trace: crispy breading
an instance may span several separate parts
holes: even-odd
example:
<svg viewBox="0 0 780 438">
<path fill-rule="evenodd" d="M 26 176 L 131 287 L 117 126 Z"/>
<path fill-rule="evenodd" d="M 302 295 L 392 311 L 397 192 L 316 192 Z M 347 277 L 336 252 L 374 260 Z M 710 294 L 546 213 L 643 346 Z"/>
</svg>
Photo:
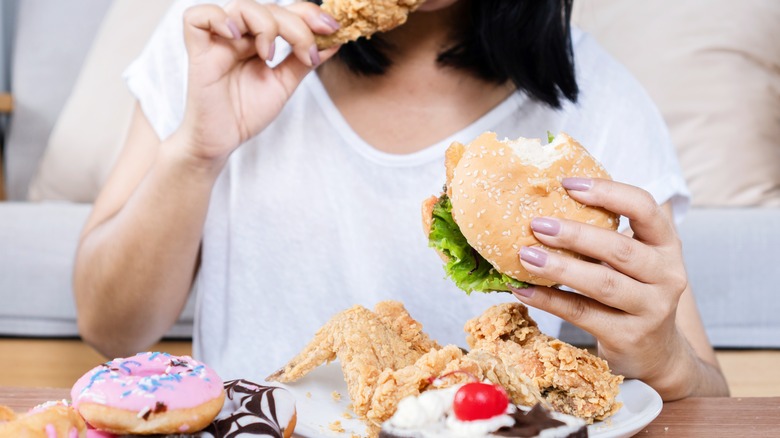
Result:
<svg viewBox="0 0 780 438">
<path fill-rule="evenodd" d="M 528 406 L 532 406 L 539 402 L 545 402 L 541 394 L 538 387 L 532 380 L 526 370 L 526 366 L 518 366 L 518 362 L 506 362 L 499 356 L 482 349 L 473 349 L 464 357 L 464 362 L 473 361 L 479 369 L 479 379 L 484 379 L 504 387 L 513 403 Z"/>
<path fill-rule="evenodd" d="M 422 331 L 422 324 L 412 318 L 403 305 L 403 304 L 397 301 L 382 301 L 375 305 L 374 311 L 381 321 L 395 332 L 404 340 L 408 342 L 409 348 L 423 354 L 435 349 L 441 348 L 438 343 L 430 339 L 428 335 Z"/>
<path fill-rule="evenodd" d="M 376 382 L 376 388 L 371 401 L 371 408 L 367 413 L 366 418 L 374 424 L 379 425 L 390 417 L 395 412 L 398 402 L 406 396 L 417 395 L 431 385 L 432 379 L 446 373 L 447 366 L 463 358 L 463 351 L 458 347 L 451 344 L 438 350 L 434 350 L 422 356 L 413 364 L 403 368 L 395 370 L 389 368 L 384 370 Z"/>
<path fill-rule="evenodd" d="M 323 0 L 321 7 L 326 12 L 335 18 L 340 25 L 339 29 L 331 35 L 315 35 L 317 47 L 321 50 L 351 41 L 357 40 L 361 36 L 369 37 L 375 33 L 387 31 L 405 23 L 409 13 L 415 10 L 425 0 Z"/>
<path fill-rule="evenodd" d="M 527 308 L 519 303 L 508 303 L 493 306 L 480 316 L 469 321 L 465 328 L 469 334 L 468 341 L 471 348 L 485 350 L 501 358 L 503 362 L 521 367 L 545 399 L 555 410 L 582 418 L 589 422 L 606 418 L 616 412 L 621 406 L 616 400 L 623 377 L 614 375 L 610 372 L 607 362 L 587 351 L 541 333 L 535 323 L 528 315 Z M 515 388 L 506 387 L 511 395 Z"/>
<path fill-rule="evenodd" d="M 378 315 L 361 306 L 355 306 L 336 315 L 316 333 L 314 338 L 300 353 L 281 369 L 265 380 L 287 383 L 303 377 L 319 365 L 339 358 L 355 413 L 363 417 L 368 410 L 377 377 L 385 368 L 398 369 L 414 363 L 424 352 L 410 348 L 410 342 L 403 338 L 391 327 L 385 324 Z"/>
<path fill-rule="evenodd" d="M 324 362 L 338 358 L 341 364 L 354 412 L 367 423 L 369 436 L 375 436 L 382 422 L 391 417 L 401 399 L 418 394 L 434 386 L 440 388 L 476 380 L 487 380 L 505 388 L 513 403 L 529 406 L 540 403 L 559 411 L 580 417 L 590 422 L 603 419 L 615 413 L 621 405 L 615 400 L 623 378 L 612 374 L 605 361 L 588 352 L 541 333 L 524 305 L 517 303 L 502 304 L 491 307 L 481 315 L 467 322 L 465 326 L 471 351 L 467 353 L 455 345 L 440 346 L 423 332 L 421 324 L 413 319 L 400 302 L 387 301 L 377 304 L 373 312 L 358 305 L 339 313 L 317 332 L 313 341 L 281 370 L 267 379 L 291 383 Z"/>
</svg>

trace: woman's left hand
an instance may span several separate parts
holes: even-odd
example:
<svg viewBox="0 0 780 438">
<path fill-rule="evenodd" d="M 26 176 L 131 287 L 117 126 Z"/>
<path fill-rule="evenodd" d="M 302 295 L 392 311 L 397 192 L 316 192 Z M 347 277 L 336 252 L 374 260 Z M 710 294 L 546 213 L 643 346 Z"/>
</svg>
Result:
<svg viewBox="0 0 780 438">
<path fill-rule="evenodd" d="M 551 218 L 535 218 L 531 225 L 536 237 L 546 246 L 567 249 L 589 257 L 596 261 L 580 260 L 535 248 L 523 247 L 519 255 L 523 265 L 529 272 L 573 288 L 578 294 L 542 286 L 519 290 L 515 294 L 522 302 L 556 315 L 593 334 L 599 342 L 599 352 L 609 363 L 614 372 L 633 378 L 639 378 L 654 387 L 667 399 L 689 395 L 688 386 L 681 384 L 692 369 L 678 370 L 681 364 L 695 365 L 699 360 L 676 323 L 678 304 L 688 285 L 680 241 L 669 213 L 659 206 L 649 193 L 639 188 L 609 180 L 569 178 L 562 182 L 572 198 L 584 204 L 601 207 L 629 218 L 634 237 L 574 221 Z"/>
</svg>

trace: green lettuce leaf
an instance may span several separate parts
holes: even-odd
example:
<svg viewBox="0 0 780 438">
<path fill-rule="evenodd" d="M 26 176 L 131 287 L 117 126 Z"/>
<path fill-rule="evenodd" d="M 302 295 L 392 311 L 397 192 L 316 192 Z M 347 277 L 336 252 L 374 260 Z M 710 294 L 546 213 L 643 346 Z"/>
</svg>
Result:
<svg viewBox="0 0 780 438">
<path fill-rule="evenodd" d="M 453 280 L 457 286 L 469 295 L 472 291 L 483 292 L 491 292 L 496 291 L 511 292 L 507 285 L 511 285 L 516 288 L 525 288 L 529 285 L 499 272 L 474 249 L 470 246 L 452 217 L 452 203 L 446 195 L 442 195 L 433 208 L 433 215 L 429 240 L 429 246 L 434 248 L 446 255 L 449 260 L 445 266 L 445 273 Z"/>
</svg>

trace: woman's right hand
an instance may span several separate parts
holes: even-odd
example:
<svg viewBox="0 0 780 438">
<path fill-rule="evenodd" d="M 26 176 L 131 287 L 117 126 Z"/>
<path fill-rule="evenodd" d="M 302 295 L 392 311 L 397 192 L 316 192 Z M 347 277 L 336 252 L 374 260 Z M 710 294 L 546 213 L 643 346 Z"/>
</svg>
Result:
<svg viewBox="0 0 780 438">
<path fill-rule="evenodd" d="M 338 23 L 313 3 L 299 2 L 288 7 L 258 3 L 253 0 L 236 0 L 224 7 L 216 5 L 200 5 L 189 8 L 184 14 L 184 37 L 189 60 L 187 100 L 183 123 L 176 135 L 185 135 L 182 143 L 192 157 L 210 163 L 223 163 L 238 146 L 259 133 L 274 120 L 305 75 L 336 52 L 337 47 L 318 53 L 312 33 L 329 34 L 338 29 Z M 274 40 L 279 35 L 292 46 L 292 54 L 273 69 L 265 61 L 272 59 L 275 51 Z"/>
</svg>

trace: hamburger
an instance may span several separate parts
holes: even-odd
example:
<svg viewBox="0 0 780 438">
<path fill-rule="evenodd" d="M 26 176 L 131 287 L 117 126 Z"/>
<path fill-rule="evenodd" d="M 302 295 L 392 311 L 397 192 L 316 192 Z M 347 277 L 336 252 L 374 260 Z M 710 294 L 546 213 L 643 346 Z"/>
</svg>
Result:
<svg viewBox="0 0 780 438">
<path fill-rule="evenodd" d="M 556 282 L 529 273 L 520 262 L 518 253 L 523 246 L 540 247 L 548 251 L 578 258 L 583 256 L 567 250 L 547 247 L 535 238 L 530 226 L 531 220 L 536 217 L 554 217 L 577 221 L 613 230 L 618 228 L 619 216 L 604 209 L 581 204 L 570 197 L 560 182 L 566 177 L 578 177 L 611 179 L 604 167 L 581 145 L 566 134 L 548 135 L 548 144 L 543 145 L 540 139 L 499 140 L 494 132 L 485 132 L 466 146 L 455 141 L 445 152 L 446 182 L 442 194 L 428 198 L 422 204 L 423 225 L 431 247 L 437 250 L 445 264 L 445 273 L 465 292 L 509 291 L 534 285 L 551 286 Z"/>
</svg>

